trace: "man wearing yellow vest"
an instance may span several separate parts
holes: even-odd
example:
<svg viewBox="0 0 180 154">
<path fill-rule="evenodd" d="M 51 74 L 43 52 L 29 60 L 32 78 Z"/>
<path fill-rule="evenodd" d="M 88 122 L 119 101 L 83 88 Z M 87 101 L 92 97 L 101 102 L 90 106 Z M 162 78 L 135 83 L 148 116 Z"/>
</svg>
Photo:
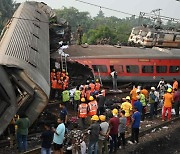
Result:
<svg viewBox="0 0 180 154">
<path fill-rule="evenodd" d="M 79 85 L 74 93 L 74 100 L 73 105 L 74 103 L 74 109 L 76 112 L 79 105 L 81 96 L 81 91 L 79 89 Z"/>
<path fill-rule="evenodd" d="M 62 101 L 66 107 L 70 99 L 70 93 L 67 89 L 63 91 L 62 94 Z"/>
</svg>

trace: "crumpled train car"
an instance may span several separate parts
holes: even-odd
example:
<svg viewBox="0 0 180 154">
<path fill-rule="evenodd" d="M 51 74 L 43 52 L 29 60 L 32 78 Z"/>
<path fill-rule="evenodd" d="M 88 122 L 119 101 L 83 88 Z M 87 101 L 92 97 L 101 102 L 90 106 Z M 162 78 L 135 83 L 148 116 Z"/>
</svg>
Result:
<svg viewBox="0 0 180 154">
<path fill-rule="evenodd" d="M 29 117 L 31 124 L 35 121 L 41 112 L 47 104 L 50 90 L 49 71 L 50 73 L 50 57 L 49 34 L 49 19 L 54 16 L 53 12 L 47 5 L 43 3 L 33 2 L 25 2 L 20 5 L 7 25 L 6 25 L 3 36 L 1 37 L 0 46 L 0 124 L 0 135 L 4 131 L 15 114 L 19 114 L 24 113 Z"/>
</svg>

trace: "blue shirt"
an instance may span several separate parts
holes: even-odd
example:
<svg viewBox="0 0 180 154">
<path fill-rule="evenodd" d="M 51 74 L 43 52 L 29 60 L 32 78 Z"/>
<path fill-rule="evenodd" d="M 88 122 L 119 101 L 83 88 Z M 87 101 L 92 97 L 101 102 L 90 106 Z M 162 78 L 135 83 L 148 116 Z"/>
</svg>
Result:
<svg viewBox="0 0 180 154">
<path fill-rule="evenodd" d="M 65 133 L 65 127 L 64 123 L 61 123 L 61 125 L 60 123 L 56 129 L 57 135 L 55 132 L 54 135 L 53 142 L 57 144 L 63 144 L 64 137 Z"/>
<path fill-rule="evenodd" d="M 141 116 L 140 112 L 137 111 L 133 113 L 135 114 L 132 115 L 132 117 L 134 120 L 132 127 L 133 128 L 139 128 L 140 124 Z"/>
<path fill-rule="evenodd" d="M 142 112 L 142 104 L 138 99 L 135 103 L 134 101 L 134 108 L 135 106 L 140 113 Z"/>
</svg>

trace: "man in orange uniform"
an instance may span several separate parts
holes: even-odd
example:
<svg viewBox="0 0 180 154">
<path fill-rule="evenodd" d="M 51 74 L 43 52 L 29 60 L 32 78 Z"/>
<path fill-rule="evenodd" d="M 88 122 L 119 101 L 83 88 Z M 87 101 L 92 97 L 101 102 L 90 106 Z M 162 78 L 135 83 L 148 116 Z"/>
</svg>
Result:
<svg viewBox="0 0 180 154">
<path fill-rule="evenodd" d="M 173 100 L 173 98 L 172 93 L 171 95 L 172 90 L 173 89 L 169 88 L 168 87 L 167 92 L 163 97 L 164 97 L 164 103 L 162 117 L 162 121 L 166 120 L 165 119 L 165 114 L 168 109 L 168 122 L 171 118 L 171 112 Z"/>
<path fill-rule="evenodd" d="M 173 78 L 173 82 L 174 80 L 173 85 L 173 92 L 174 90 L 174 89 L 178 89 L 178 81 L 175 79 L 177 78 Z"/>
<path fill-rule="evenodd" d="M 66 75 L 66 73 L 65 69 L 63 69 L 61 75 L 63 77 L 67 76 Z"/>
<path fill-rule="evenodd" d="M 149 93 L 146 88 L 145 85 L 141 91 L 142 95 L 143 93 L 146 99 L 147 99 L 149 95 Z"/>
<path fill-rule="evenodd" d="M 133 107 L 134 105 L 134 103 L 137 99 L 138 94 L 136 93 L 137 89 L 136 86 L 134 86 L 130 93 L 131 99 L 131 103 Z"/>
<path fill-rule="evenodd" d="M 88 106 L 85 101 L 85 98 L 81 98 L 81 103 L 78 108 L 78 116 L 81 120 L 82 125 L 82 129 L 84 129 L 86 124 L 85 121 L 87 117 L 88 109 L 87 111 Z"/>
<path fill-rule="evenodd" d="M 61 76 L 61 72 L 58 70 L 56 73 L 57 80 L 60 80 Z"/>
<path fill-rule="evenodd" d="M 93 79 L 92 81 L 89 85 L 89 86 L 91 89 L 92 94 L 95 90 L 95 85 Z"/>
<path fill-rule="evenodd" d="M 97 114 L 97 110 L 98 108 L 97 101 L 92 97 L 94 96 L 90 96 L 89 99 L 90 102 L 88 104 L 88 112 L 89 110 L 88 115 L 92 117 L 92 116 Z"/>
<path fill-rule="evenodd" d="M 52 69 L 52 72 L 50 74 L 50 80 L 51 82 L 56 75 L 55 70 L 56 69 Z"/>
<path fill-rule="evenodd" d="M 85 92 L 86 96 L 86 98 L 88 101 L 91 95 L 91 88 L 89 87 L 86 88 L 86 94 Z"/>
<path fill-rule="evenodd" d="M 60 77 L 60 79 L 57 79 L 57 87 L 58 95 L 58 99 L 60 97 L 61 100 L 61 94 L 63 90 L 63 83 L 64 85 L 63 81 L 63 77 Z"/>
<path fill-rule="evenodd" d="M 100 84 L 98 79 L 96 79 L 95 88 L 95 90 L 99 92 L 100 90 L 101 84 Z"/>
</svg>

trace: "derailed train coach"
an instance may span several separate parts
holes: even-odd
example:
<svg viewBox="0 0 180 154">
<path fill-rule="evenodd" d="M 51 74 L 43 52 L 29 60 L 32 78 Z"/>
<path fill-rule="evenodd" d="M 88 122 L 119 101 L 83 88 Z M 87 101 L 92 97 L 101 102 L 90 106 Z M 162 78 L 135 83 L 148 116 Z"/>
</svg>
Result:
<svg viewBox="0 0 180 154">
<path fill-rule="evenodd" d="M 6 26 L 2 37 L 0 43 L 0 75 L 1 73 L 0 81 L 0 124 L 1 122 L 0 131 L 1 135 L 15 114 L 19 114 L 24 113 L 29 117 L 31 125 L 35 121 L 47 104 L 50 90 L 49 71 L 50 73 L 50 54 L 49 31 L 49 19 L 54 16 L 54 15 L 50 7 L 43 3 L 33 2 L 25 2 L 20 5 L 9 22 Z"/>
</svg>

